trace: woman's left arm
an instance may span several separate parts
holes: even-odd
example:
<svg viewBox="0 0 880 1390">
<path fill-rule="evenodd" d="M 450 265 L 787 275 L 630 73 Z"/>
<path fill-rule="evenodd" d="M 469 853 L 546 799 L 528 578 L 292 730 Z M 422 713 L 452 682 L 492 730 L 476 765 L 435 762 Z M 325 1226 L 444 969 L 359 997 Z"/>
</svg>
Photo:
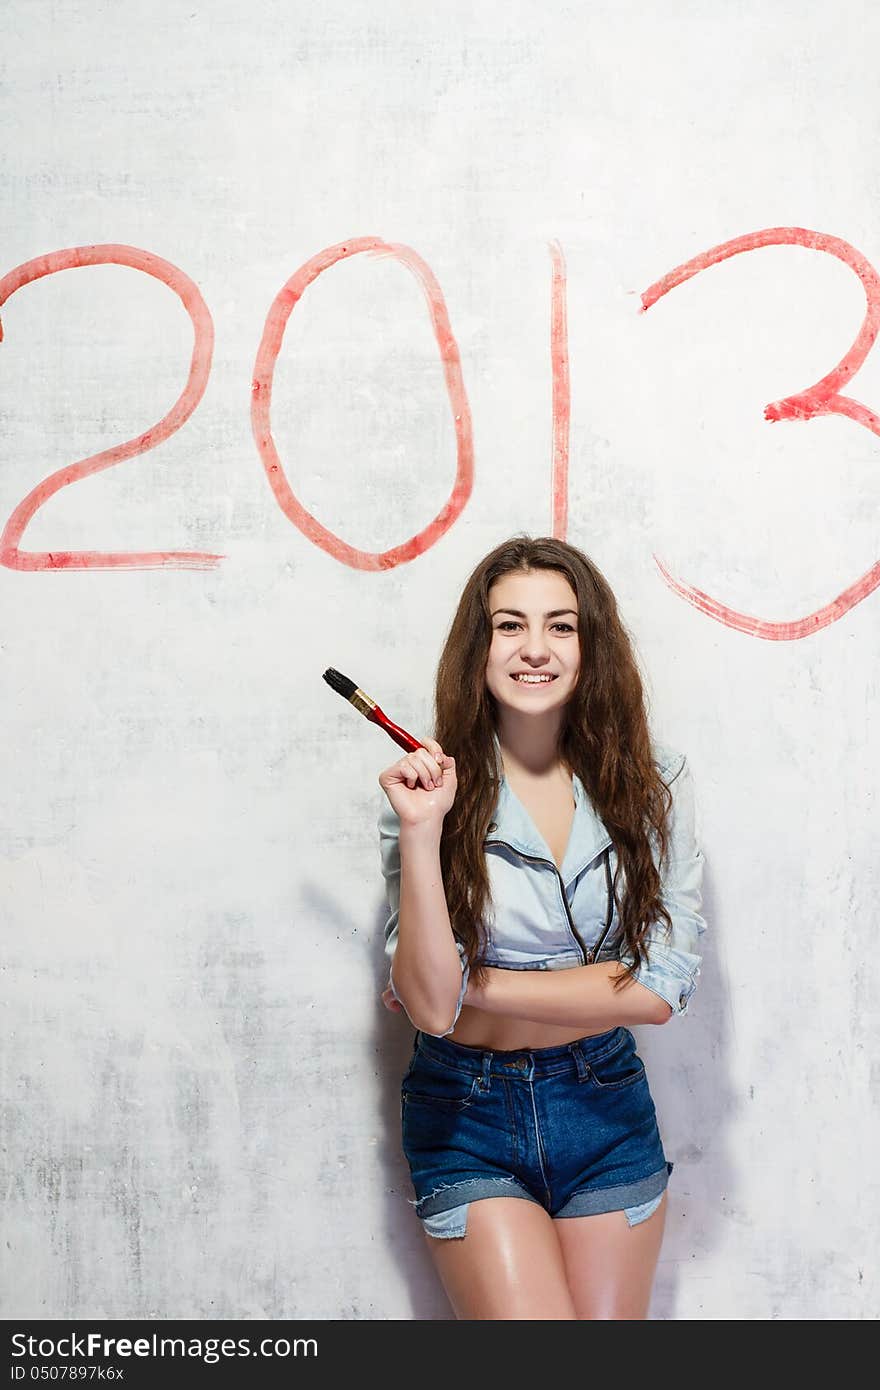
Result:
<svg viewBox="0 0 880 1390">
<path fill-rule="evenodd" d="M 463 1003 L 492 1013 L 538 1023 L 554 1024 L 589 1031 L 636 1024 L 665 1022 L 670 1016 L 669 1006 L 648 988 L 633 980 L 619 991 L 612 988 L 612 980 L 623 973 L 617 960 L 556 970 L 511 970 L 495 967 L 485 967 L 486 983 L 480 987 L 470 979 Z"/>
</svg>

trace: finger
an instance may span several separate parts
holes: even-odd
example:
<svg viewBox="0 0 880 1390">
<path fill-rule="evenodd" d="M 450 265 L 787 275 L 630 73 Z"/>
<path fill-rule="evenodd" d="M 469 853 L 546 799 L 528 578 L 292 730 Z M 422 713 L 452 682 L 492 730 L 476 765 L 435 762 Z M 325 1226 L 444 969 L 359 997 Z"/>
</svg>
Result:
<svg viewBox="0 0 880 1390">
<path fill-rule="evenodd" d="M 424 746 L 434 757 L 442 767 L 444 759 L 443 749 L 438 741 L 429 737 L 427 737 L 422 740 Z"/>
<path fill-rule="evenodd" d="M 419 775 L 418 770 L 415 766 L 411 754 L 407 754 L 397 763 L 398 774 L 407 784 L 413 790 L 419 779 Z"/>
<path fill-rule="evenodd" d="M 427 771 L 430 785 L 441 786 L 443 774 L 442 751 L 433 739 L 434 746 L 433 750 L 423 749 L 417 750 Z M 436 756 L 439 750 L 440 757 Z"/>
<path fill-rule="evenodd" d="M 445 764 L 448 760 L 439 742 L 435 739 L 427 737 L 423 740 L 423 745 L 431 754 L 436 762 L 438 775 L 442 776 Z"/>
<path fill-rule="evenodd" d="M 430 790 L 437 786 L 441 785 L 442 770 L 434 757 L 425 749 L 419 748 L 409 755 L 410 761 L 418 767 L 420 779 L 426 789 Z"/>
</svg>

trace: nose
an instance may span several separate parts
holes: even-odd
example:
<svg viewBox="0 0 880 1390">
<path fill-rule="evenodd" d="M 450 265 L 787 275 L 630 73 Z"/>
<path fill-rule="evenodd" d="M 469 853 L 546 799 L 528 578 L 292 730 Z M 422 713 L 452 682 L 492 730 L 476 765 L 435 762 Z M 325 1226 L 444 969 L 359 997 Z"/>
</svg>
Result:
<svg viewBox="0 0 880 1390">
<path fill-rule="evenodd" d="M 540 628 L 535 631 L 527 633 L 524 637 L 521 649 L 522 659 L 538 667 L 546 663 L 550 656 L 549 646 L 544 628 Z"/>
</svg>

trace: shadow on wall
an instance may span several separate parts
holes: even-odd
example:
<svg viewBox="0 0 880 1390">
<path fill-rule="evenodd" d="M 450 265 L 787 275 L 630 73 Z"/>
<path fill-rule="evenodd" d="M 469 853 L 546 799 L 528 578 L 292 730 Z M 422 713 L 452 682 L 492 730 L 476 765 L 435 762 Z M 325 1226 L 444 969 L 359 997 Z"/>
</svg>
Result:
<svg viewBox="0 0 880 1390">
<path fill-rule="evenodd" d="M 649 1314 L 653 1320 L 673 1320 L 694 1315 L 692 1301 L 687 1315 L 678 1310 L 679 1274 L 697 1267 L 721 1241 L 723 1220 L 735 1214 L 737 1176 L 730 1157 L 727 1135 L 742 1105 L 731 1082 L 727 1061 L 733 1027 L 728 982 L 721 975 L 723 953 L 718 950 L 717 919 L 708 856 L 703 887 L 703 912 L 708 928 L 701 941 L 703 956 L 698 986 L 685 1015 L 657 1028 L 646 1025 L 633 1029 L 648 1074 L 666 1157 L 676 1165 L 669 1181 L 666 1223 Z"/>
<path fill-rule="evenodd" d="M 386 1207 L 381 1229 L 400 1268 L 400 1277 L 409 1294 L 411 1320 L 455 1320 L 455 1313 L 446 1295 L 430 1254 L 426 1238 L 410 1201 L 414 1196 L 408 1164 L 402 1148 L 400 1086 L 412 1053 L 415 1031 L 406 1014 L 388 1011 L 382 1003 L 380 996 L 388 978 L 388 961 L 384 948 L 384 929 L 389 911 L 383 898 L 376 920 L 374 962 L 375 966 L 376 1024 L 373 1042 L 380 1069 L 376 1130 L 382 1137 L 383 1168 L 388 1178 L 383 1185 Z"/>
</svg>

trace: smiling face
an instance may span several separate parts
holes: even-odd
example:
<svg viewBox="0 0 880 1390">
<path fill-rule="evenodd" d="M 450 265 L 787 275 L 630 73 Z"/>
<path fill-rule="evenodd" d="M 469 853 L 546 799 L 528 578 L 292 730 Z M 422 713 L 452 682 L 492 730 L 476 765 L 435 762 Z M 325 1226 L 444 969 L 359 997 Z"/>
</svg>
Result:
<svg viewBox="0 0 880 1390">
<path fill-rule="evenodd" d="M 492 616 L 492 639 L 486 667 L 486 685 L 502 707 L 508 707 L 511 712 L 558 713 L 575 691 L 580 660 L 576 595 L 566 577 L 558 571 L 540 569 L 526 572 L 510 572 L 494 582 L 489 591 L 489 609 Z"/>
</svg>

